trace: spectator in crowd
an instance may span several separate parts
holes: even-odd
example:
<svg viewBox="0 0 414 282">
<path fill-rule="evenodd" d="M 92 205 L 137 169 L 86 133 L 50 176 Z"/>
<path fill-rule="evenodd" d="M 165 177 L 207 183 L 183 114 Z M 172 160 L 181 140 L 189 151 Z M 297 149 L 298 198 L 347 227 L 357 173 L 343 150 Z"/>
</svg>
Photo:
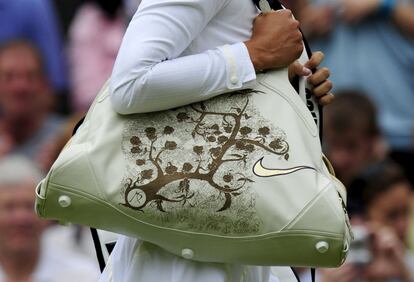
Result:
<svg viewBox="0 0 414 282">
<path fill-rule="evenodd" d="M 410 210 L 412 187 L 399 166 L 388 161 L 384 161 L 369 167 L 355 179 L 349 189 L 348 200 L 350 207 L 351 221 L 355 227 L 355 231 L 365 230 L 365 236 L 356 236 L 359 243 L 351 246 L 347 262 L 338 269 L 324 269 L 320 271 L 319 276 L 323 282 L 337 281 L 346 282 L 361 281 L 410 282 L 414 281 L 414 256 L 406 246 L 407 233 Z M 363 252 L 369 255 L 362 256 Z"/>
<path fill-rule="evenodd" d="M 69 31 L 69 50 L 70 72 L 72 83 L 73 92 L 72 101 L 73 107 L 76 111 L 83 112 L 87 110 L 98 92 L 110 75 L 126 28 L 125 16 L 122 12 L 123 5 L 122 0 L 113 0 L 109 1 L 99 0 L 90 0 L 80 7 L 73 21 Z"/>
<path fill-rule="evenodd" d="M 64 57 L 62 51 L 61 37 L 60 32 L 50 0 L 15 0 L 11 1 L 7 0 L 0 0 L 0 44 L 13 40 L 27 40 L 33 43 L 40 51 L 45 60 L 45 69 L 52 84 L 54 90 L 61 92 L 66 91 L 68 85 L 65 70 Z"/>
<path fill-rule="evenodd" d="M 331 162 L 339 179 L 347 186 L 360 171 L 369 164 L 386 157 L 386 149 L 377 124 L 377 114 L 375 106 L 367 96 L 362 94 L 357 91 L 344 91 L 338 92 L 334 103 L 325 109 L 324 122 L 324 150 Z"/>
<path fill-rule="evenodd" d="M 379 125 L 390 148 L 390 156 L 402 166 L 408 176 L 414 184 L 414 175 L 407 172 L 414 161 L 414 81 L 413 77 L 414 67 L 414 0 L 313 0 L 307 5 L 303 5 L 299 15 L 301 25 L 306 34 L 312 36 L 311 45 L 314 49 L 321 50 L 325 53 L 325 64 L 332 72 L 331 78 L 334 83 L 337 92 L 346 89 L 359 89 L 371 98 L 378 108 Z"/>
<path fill-rule="evenodd" d="M 39 158 L 44 147 L 50 142 L 59 127 L 61 123 L 61 119 L 56 116 L 49 113 L 50 103 L 52 97 L 48 81 L 44 72 L 42 57 L 34 46 L 24 41 L 11 41 L 0 47 L 0 156 L 10 153 L 17 153 L 22 154 L 33 160 Z"/>
<path fill-rule="evenodd" d="M 93 262 L 77 254 L 61 250 L 59 245 L 50 246 L 41 244 L 41 237 L 47 223 L 39 219 L 34 212 L 33 208 L 35 199 L 34 188 L 42 176 L 32 163 L 23 157 L 15 156 L 10 156 L 0 159 L 0 282 L 17 282 L 25 281 L 40 282 L 67 282 L 78 281 L 87 282 L 97 281 L 99 274 L 97 267 Z"/>
</svg>

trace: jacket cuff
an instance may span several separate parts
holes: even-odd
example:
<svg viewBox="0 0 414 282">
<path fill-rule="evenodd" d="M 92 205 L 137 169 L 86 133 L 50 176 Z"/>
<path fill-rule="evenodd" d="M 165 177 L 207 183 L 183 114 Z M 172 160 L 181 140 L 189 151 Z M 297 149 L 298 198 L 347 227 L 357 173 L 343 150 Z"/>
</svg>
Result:
<svg viewBox="0 0 414 282">
<path fill-rule="evenodd" d="M 218 47 L 226 63 L 226 85 L 228 89 L 239 89 L 247 86 L 245 85 L 256 80 L 256 75 L 254 67 L 249 55 L 246 45 L 241 42 L 235 44 L 229 45 L 225 45 Z"/>
</svg>

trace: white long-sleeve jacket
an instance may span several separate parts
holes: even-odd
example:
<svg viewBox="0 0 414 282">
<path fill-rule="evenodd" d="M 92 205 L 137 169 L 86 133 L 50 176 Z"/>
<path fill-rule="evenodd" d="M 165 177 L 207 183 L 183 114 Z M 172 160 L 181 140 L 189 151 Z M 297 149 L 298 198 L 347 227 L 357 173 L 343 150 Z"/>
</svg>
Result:
<svg viewBox="0 0 414 282">
<path fill-rule="evenodd" d="M 243 42 L 250 38 L 252 30 L 252 22 L 258 11 L 251 0 L 144 0 L 140 5 L 127 30 L 114 67 L 110 83 L 113 105 L 116 111 L 123 114 L 157 111 L 171 108 L 210 98 L 216 95 L 245 87 L 256 78 L 255 71 L 246 47 Z"/>
</svg>

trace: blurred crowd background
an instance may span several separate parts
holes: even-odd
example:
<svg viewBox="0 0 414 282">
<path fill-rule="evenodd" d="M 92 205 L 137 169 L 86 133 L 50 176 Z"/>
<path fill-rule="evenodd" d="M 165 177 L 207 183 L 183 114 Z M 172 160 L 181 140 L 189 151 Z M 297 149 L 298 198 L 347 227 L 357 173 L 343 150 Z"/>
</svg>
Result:
<svg viewBox="0 0 414 282">
<path fill-rule="evenodd" d="M 86 112 L 100 88 L 109 77 L 125 30 L 137 7 L 140 0 L 0 0 L 0 282 L 32 281 L 37 282 L 62 281 L 97 281 L 99 271 L 89 230 L 79 226 L 63 226 L 58 223 L 39 220 L 33 212 L 35 186 L 48 170 L 71 135 L 74 126 Z M 325 108 L 323 149 L 348 191 L 348 206 L 355 235 L 348 260 L 340 269 L 318 269 L 318 281 L 414 281 L 414 218 L 412 214 L 414 173 L 411 168 L 414 163 L 414 0 L 283 0 L 284 5 L 292 9 L 312 47 L 325 53 L 324 66 L 329 67 L 336 97 L 334 103 Z M 304 270 L 300 269 L 303 282 L 311 278 Z"/>
</svg>

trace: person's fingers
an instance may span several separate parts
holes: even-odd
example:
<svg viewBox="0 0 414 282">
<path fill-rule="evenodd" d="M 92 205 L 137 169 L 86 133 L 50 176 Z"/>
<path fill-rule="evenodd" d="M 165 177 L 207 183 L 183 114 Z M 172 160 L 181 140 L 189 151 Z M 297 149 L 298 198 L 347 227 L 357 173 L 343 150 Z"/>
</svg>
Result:
<svg viewBox="0 0 414 282">
<path fill-rule="evenodd" d="M 324 67 L 319 69 L 312 75 L 307 78 L 308 81 L 309 83 L 315 86 L 320 84 L 326 80 L 330 75 L 330 72 L 328 68 Z"/>
<path fill-rule="evenodd" d="M 329 93 L 319 98 L 318 99 L 318 103 L 323 106 L 330 104 L 335 98 L 334 94 L 333 93 Z"/>
<path fill-rule="evenodd" d="M 307 68 L 301 64 L 296 60 L 289 66 L 289 80 L 292 80 L 294 76 L 298 75 L 299 76 L 307 76 L 312 74 L 311 70 Z"/>
<path fill-rule="evenodd" d="M 328 93 L 333 88 L 333 84 L 330 80 L 326 80 L 320 84 L 313 89 L 313 93 L 316 97 L 320 97 Z"/>
<path fill-rule="evenodd" d="M 308 62 L 305 63 L 305 67 L 309 68 L 310 69 L 314 69 L 319 66 L 322 61 L 324 57 L 324 54 L 322 52 L 318 51 L 314 52 L 313 52 L 311 57 Z"/>
</svg>

